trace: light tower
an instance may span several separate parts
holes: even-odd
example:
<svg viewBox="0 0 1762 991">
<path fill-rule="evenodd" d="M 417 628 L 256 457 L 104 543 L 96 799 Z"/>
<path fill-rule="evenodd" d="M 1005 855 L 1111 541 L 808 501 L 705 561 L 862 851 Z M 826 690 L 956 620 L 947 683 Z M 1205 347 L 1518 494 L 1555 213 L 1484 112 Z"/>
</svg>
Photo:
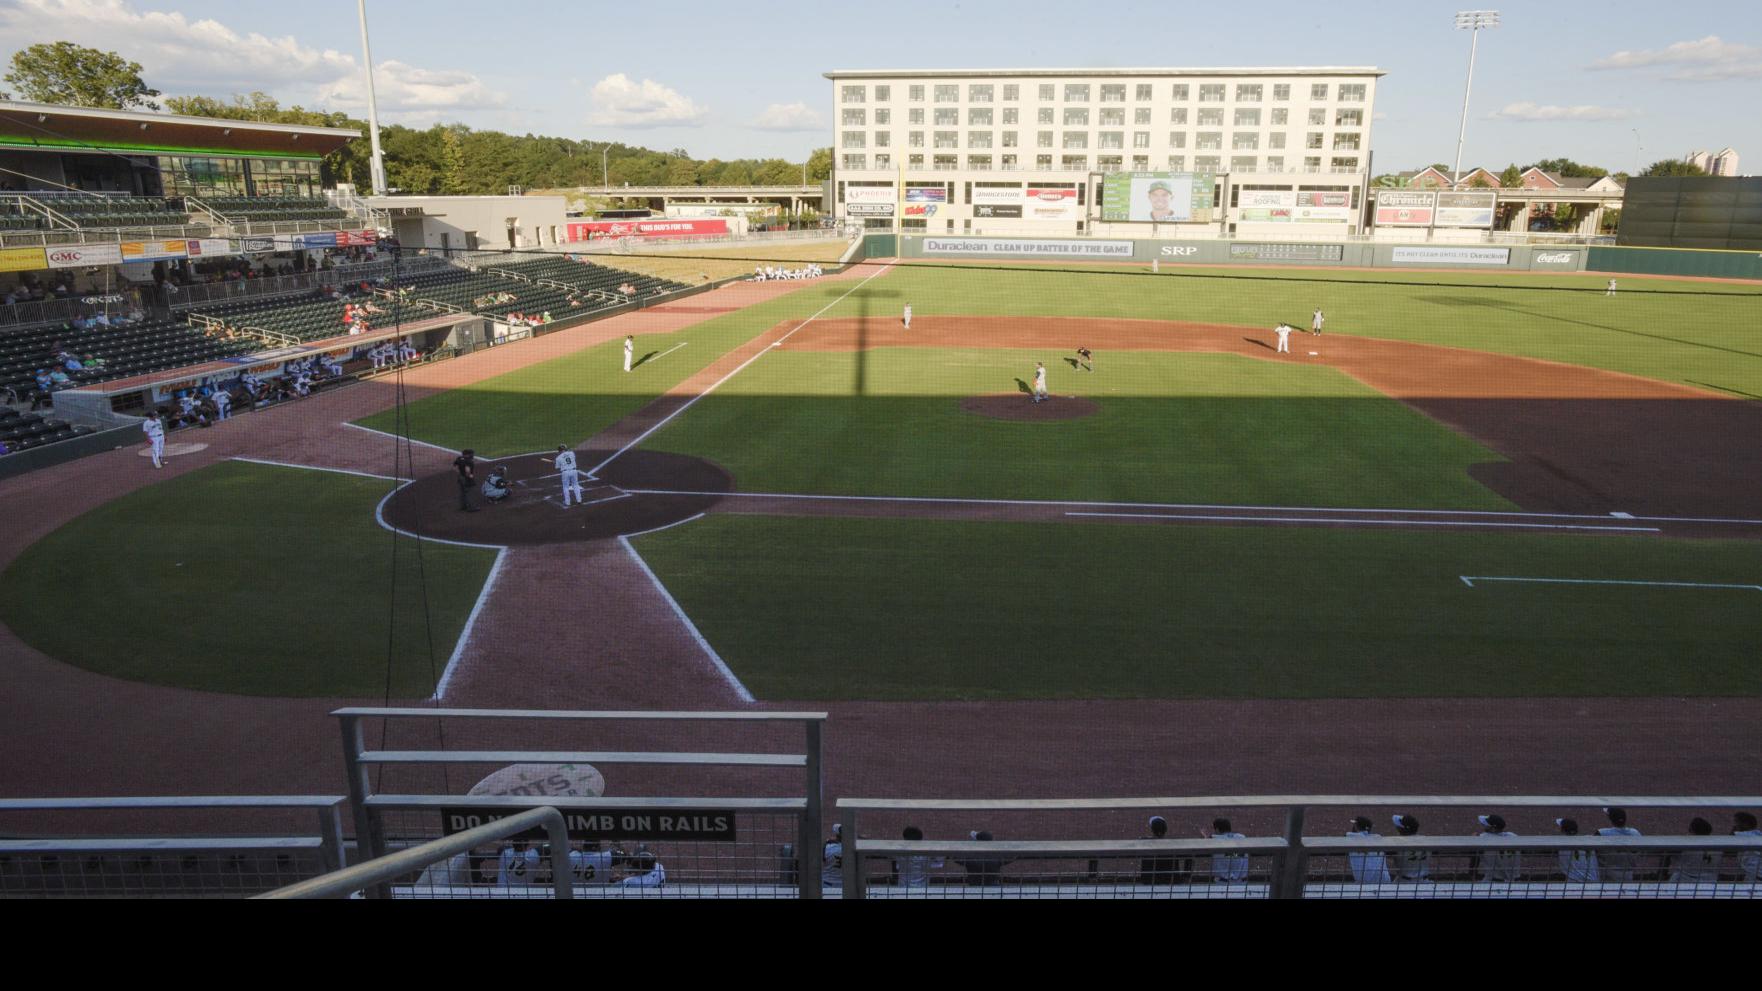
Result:
<svg viewBox="0 0 1762 991">
<path fill-rule="evenodd" d="M 1455 16 L 1456 29 L 1471 31 L 1471 51 L 1455 167 L 1453 177 L 1453 185 L 1460 184 L 1462 157 L 1472 84 L 1479 29 L 1499 27 L 1500 13 L 1495 10 L 1473 10 L 1458 12 Z"/>
</svg>

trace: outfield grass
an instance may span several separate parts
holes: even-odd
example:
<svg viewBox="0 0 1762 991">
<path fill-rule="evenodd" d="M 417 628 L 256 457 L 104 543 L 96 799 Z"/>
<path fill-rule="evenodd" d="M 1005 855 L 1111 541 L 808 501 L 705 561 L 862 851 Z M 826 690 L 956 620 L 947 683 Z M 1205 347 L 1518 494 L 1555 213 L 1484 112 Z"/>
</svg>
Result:
<svg viewBox="0 0 1762 991">
<path fill-rule="evenodd" d="M 973 523 L 712 516 L 697 523 L 635 539 L 635 546 L 739 678 L 762 700 L 955 700 L 982 699 L 1633 696 L 1753 696 L 1762 693 L 1762 591 L 1590 585 L 1463 585 L 1461 575 L 1762 584 L 1755 543 L 1522 534 Z"/>
<path fill-rule="evenodd" d="M 808 317 L 851 288 L 841 282 L 804 282 L 800 291 L 668 334 L 639 335 L 635 343 L 637 360 L 653 356 L 630 373 L 622 372 L 622 340 L 616 340 L 410 403 L 409 432 L 413 438 L 451 449 L 474 448 L 482 457 L 495 458 L 551 450 L 559 444 L 578 444 L 634 412 L 738 346 L 783 321 Z M 396 410 L 388 410 L 357 421 L 360 425 L 388 432 L 400 432 Z M 687 346 L 665 354 L 683 342 Z"/>
<path fill-rule="evenodd" d="M 1145 318 L 1269 327 L 1282 320 L 1306 329 L 1317 306 L 1328 312 L 1328 332 L 1411 341 L 1551 360 L 1762 397 L 1762 287 L 1659 280 L 1627 279 L 1616 298 L 1603 297 L 1607 276 L 1532 276 L 1461 273 L 1283 271 L 1259 269 L 1201 270 L 1167 268 L 1157 277 L 1137 268 L 1098 266 L 1086 269 L 996 268 L 916 264 L 901 267 L 827 315 L 852 318 L 876 310 L 895 314 L 908 301 L 919 315 L 1020 315 Z"/>
<path fill-rule="evenodd" d="M 1468 466 L 1504 458 L 1330 367 L 1282 365 L 1234 355 L 1143 352 L 1108 352 L 1103 373 L 1076 372 L 1063 362 L 1048 368 L 1052 393 L 1093 398 L 1100 411 L 1083 419 L 1046 423 L 1007 422 L 963 412 L 961 398 L 1026 390 L 1038 353 L 1027 350 L 889 349 L 855 353 L 792 351 L 771 352 L 650 439 L 645 446 L 714 460 L 732 472 L 743 490 L 796 493 L 1360 507 L 1510 509 L 1515 507 L 1468 477 Z"/>
<path fill-rule="evenodd" d="M 374 523 L 374 510 L 390 483 L 355 476 L 228 462 L 123 497 L 74 520 L 25 551 L 0 578 L 0 619 L 27 643 L 51 657 L 101 674 L 170 686 L 249 695 L 302 697 L 427 698 L 445 665 L 494 561 L 496 552 L 425 543 L 420 563 L 410 541 L 401 541 L 396 572 L 396 630 L 391 634 L 392 536 Z M 425 604 L 432 619 L 432 644 L 423 617 Z"/>
</svg>

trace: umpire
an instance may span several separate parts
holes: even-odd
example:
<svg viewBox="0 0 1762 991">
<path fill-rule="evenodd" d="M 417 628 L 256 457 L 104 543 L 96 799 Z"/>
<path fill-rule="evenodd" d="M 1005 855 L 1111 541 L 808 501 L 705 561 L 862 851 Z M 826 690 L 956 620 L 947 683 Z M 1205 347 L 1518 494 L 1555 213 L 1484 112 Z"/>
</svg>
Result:
<svg viewBox="0 0 1762 991">
<path fill-rule="evenodd" d="M 478 511 L 469 503 L 469 494 L 476 485 L 475 478 L 475 450 L 466 449 L 453 462 L 457 475 L 457 481 L 461 511 L 472 512 Z"/>
</svg>

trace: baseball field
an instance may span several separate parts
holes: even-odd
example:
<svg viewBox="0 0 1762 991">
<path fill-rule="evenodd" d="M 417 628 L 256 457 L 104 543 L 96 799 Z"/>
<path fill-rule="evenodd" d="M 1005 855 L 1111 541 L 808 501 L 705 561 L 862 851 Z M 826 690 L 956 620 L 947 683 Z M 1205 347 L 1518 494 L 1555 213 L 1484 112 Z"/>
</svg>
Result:
<svg viewBox="0 0 1762 991">
<path fill-rule="evenodd" d="M 66 511 L 16 543 L 0 585 L 0 619 L 22 643 L 56 661 L 131 683 L 269 697 L 429 699 L 455 704 L 568 706 L 861 704 L 868 719 L 892 705 L 1293 700 L 1728 700 L 1752 706 L 1762 694 L 1762 285 L 1629 278 L 1608 298 L 1603 276 L 986 266 L 872 261 L 823 280 L 725 289 L 413 373 L 407 406 L 379 383 L 217 429 L 189 468 Z M 449 461 L 467 446 L 516 480 L 510 503 L 459 514 Z M 562 444 L 582 452 L 587 504 L 564 509 L 557 476 L 539 456 Z M 1289 355 L 1275 352 L 1277 323 L 1295 326 Z M 622 370 L 624 335 L 635 336 L 634 370 Z M 386 433 L 414 441 L 398 462 Z M 1040 364 L 1050 398 L 1032 401 Z"/>
</svg>

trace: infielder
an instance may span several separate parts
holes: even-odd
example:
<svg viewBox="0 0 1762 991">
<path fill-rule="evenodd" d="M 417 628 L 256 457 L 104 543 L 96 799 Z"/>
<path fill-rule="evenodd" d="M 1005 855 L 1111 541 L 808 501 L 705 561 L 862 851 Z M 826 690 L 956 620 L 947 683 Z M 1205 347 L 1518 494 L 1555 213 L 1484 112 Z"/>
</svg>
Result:
<svg viewBox="0 0 1762 991">
<path fill-rule="evenodd" d="M 1289 342 L 1289 337 L 1292 332 L 1293 328 L 1286 324 L 1282 323 L 1275 328 L 1278 339 L 1277 353 L 1291 353 Z"/>
<path fill-rule="evenodd" d="M 1046 369 L 1043 363 L 1037 363 L 1037 366 L 1033 390 L 1033 402 L 1037 403 L 1045 401 L 1049 398 L 1046 379 Z"/>
<path fill-rule="evenodd" d="M 1080 363 L 1086 370 L 1093 372 L 1093 357 L 1090 349 L 1081 347 L 1075 350 Z"/>
<path fill-rule="evenodd" d="M 1313 314 L 1312 323 L 1312 334 L 1315 336 L 1321 336 L 1325 320 L 1325 314 L 1319 306 Z"/>
<path fill-rule="evenodd" d="M 156 410 L 143 421 L 142 428 L 149 443 L 153 464 L 156 469 L 162 469 L 164 465 L 164 443 L 165 431 Z"/>
<path fill-rule="evenodd" d="M 633 336 L 627 336 L 623 346 L 624 362 L 623 370 L 628 373 L 632 370 L 633 364 L 634 342 Z"/>
<path fill-rule="evenodd" d="M 909 303 L 904 306 L 903 317 L 903 321 L 904 329 L 908 330 L 911 328 L 912 316 L 912 307 Z"/>
<path fill-rule="evenodd" d="M 559 445 L 557 457 L 551 462 L 561 475 L 564 508 L 570 508 L 572 495 L 576 504 L 584 502 L 584 496 L 577 464 L 576 454 L 563 445 Z"/>
</svg>

